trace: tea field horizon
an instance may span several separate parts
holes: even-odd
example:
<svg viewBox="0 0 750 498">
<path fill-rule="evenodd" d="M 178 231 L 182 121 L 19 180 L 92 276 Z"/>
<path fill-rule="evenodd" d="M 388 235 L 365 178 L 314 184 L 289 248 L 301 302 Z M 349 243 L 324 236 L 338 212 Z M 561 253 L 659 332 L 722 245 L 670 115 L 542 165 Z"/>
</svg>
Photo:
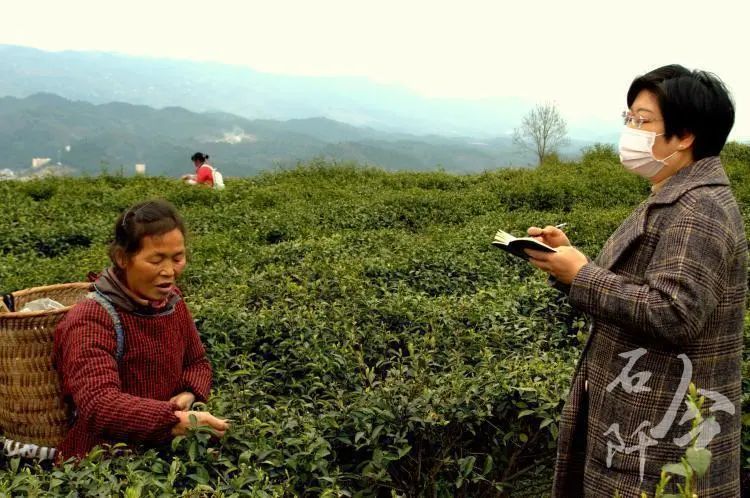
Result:
<svg viewBox="0 0 750 498">
<path fill-rule="evenodd" d="M 567 223 L 566 231 L 578 248 L 593 258 L 616 227 L 649 193 L 649 184 L 623 169 L 610 145 L 587 148 L 579 163 L 552 161 L 534 169 L 506 169 L 464 176 L 439 172 L 388 172 L 375 168 L 320 160 L 243 179 L 227 178 L 224 192 L 192 187 L 165 177 L 127 178 L 115 175 L 0 182 L 0 294 L 41 285 L 85 280 L 88 271 L 100 271 L 108 265 L 107 245 L 115 218 L 131 204 L 155 197 L 174 202 L 188 226 L 189 263 L 179 282 L 214 369 L 214 391 L 205 409 L 233 420 L 226 438 L 216 441 L 200 431 L 174 440 L 170 448 L 97 450 L 80 463 L 51 468 L 0 457 L 0 496 L 364 496 L 546 496 L 550 491 L 560 413 L 588 330 L 586 317 L 569 306 L 566 297 L 550 287 L 541 271 L 489 245 L 498 228 L 520 236 L 528 226 Z M 728 143 L 723 158 L 747 227 L 750 222 L 750 146 Z M 743 370 L 743 466 L 750 469 L 750 358 L 745 347 Z M 750 326 L 745 329 L 745 345 L 750 344 Z"/>
</svg>

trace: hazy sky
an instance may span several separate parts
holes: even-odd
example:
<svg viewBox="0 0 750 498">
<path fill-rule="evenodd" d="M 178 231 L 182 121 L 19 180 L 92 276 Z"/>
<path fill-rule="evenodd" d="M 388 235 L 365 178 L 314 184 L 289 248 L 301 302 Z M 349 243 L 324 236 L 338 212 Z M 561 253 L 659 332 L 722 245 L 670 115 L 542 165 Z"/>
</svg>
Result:
<svg viewBox="0 0 750 498">
<path fill-rule="evenodd" d="M 663 0 L 610 2 L 605 0 L 413 1 L 405 0 L 349 1 L 319 0 L 312 1 L 130 0 L 117 2 L 73 0 L 27 1 L 4 5 L 0 43 L 24 45 L 51 50 L 99 50 L 141 55 L 217 61 L 245 65 L 261 71 L 303 75 L 359 75 L 380 82 L 402 85 L 426 96 L 471 98 L 518 96 L 537 101 L 552 100 L 558 103 L 565 117 L 574 124 L 594 118 L 615 121 L 625 106 L 625 93 L 633 76 L 672 62 L 711 71 L 721 77 L 733 93 L 738 108 L 733 138 L 750 139 L 750 66 L 747 62 L 750 1 L 685 1 Z"/>
</svg>

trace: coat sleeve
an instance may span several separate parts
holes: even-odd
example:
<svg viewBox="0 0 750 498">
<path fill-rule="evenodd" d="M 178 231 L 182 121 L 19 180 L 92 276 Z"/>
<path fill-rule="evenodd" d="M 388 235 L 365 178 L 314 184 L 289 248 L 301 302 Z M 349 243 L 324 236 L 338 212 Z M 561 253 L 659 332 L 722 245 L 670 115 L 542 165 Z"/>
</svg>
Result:
<svg viewBox="0 0 750 498">
<path fill-rule="evenodd" d="M 728 220 L 728 214 L 711 197 L 702 196 L 689 208 L 685 208 L 661 235 L 645 273 L 644 284 L 634 284 L 624 277 L 602 268 L 591 262 L 582 268 L 571 284 L 569 296 L 571 304 L 600 320 L 614 323 L 673 344 L 682 344 L 697 337 L 703 328 L 706 320 L 714 311 L 725 288 L 728 274 L 729 260 L 733 257 L 734 239 Z"/>
<path fill-rule="evenodd" d="M 557 280 L 558 279 L 551 275 L 547 279 L 547 283 L 548 285 L 565 294 L 569 294 L 570 290 L 570 284 L 565 284 Z M 589 263 L 592 261 L 587 255 L 586 258 Z"/>
<path fill-rule="evenodd" d="M 212 369 L 199 335 L 198 331 L 186 306 L 186 311 L 189 318 L 190 327 L 187 332 L 186 343 L 186 348 L 183 363 L 183 370 L 182 379 L 183 391 L 190 391 L 195 395 L 196 401 L 205 402 L 208 398 L 210 392 L 212 380 Z M 183 301 L 180 306 L 185 306 Z"/>
<path fill-rule="evenodd" d="M 173 412 L 178 408 L 169 402 L 134 396 L 122 392 L 117 362 L 115 358 L 116 342 L 113 323 L 106 311 L 93 302 L 80 314 L 70 321 L 65 320 L 61 325 L 58 336 L 57 366 L 61 373 L 65 391 L 71 394 L 77 410 L 77 417 L 82 419 L 88 428 L 102 438 L 123 441 L 154 442 L 168 441 L 171 437 L 171 429 L 179 421 Z"/>
</svg>

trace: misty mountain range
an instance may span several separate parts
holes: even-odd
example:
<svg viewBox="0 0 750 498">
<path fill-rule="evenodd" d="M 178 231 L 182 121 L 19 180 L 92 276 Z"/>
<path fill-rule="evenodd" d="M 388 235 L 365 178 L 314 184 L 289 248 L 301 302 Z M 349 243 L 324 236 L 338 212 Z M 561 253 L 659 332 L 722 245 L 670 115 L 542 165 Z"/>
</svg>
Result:
<svg viewBox="0 0 750 498">
<path fill-rule="evenodd" d="M 226 175 L 245 175 L 279 165 L 285 166 L 317 157 L 356 161 L 392 169 L 433 169 L 440 166 L 450 171 L 480 171 L 504 166 L 534 164 L 534 157 L 513 147 L 509 133 L 531 106 L 514 98 L 482 101 L 427 99 L 397 87 L 379 85 L 362 78 L 326 78 L 273 75 L 224 64 L 144 58 L 96 52 L 47 52 L 30 48 L 0 45 L 0 57 L 4 70 L 0 83 L 0 98 L 0 168 L 27 168 L 32 157 L 46 157 L 86 172 L 98 172 L 103 167 L 146 163 L 150 173 L 180 174 L 190 167 L 189 156 L 197 150 L 209 153 Z M 561 153 L 574 156 L 586 142 L 575 141 Z"/>
</svg>

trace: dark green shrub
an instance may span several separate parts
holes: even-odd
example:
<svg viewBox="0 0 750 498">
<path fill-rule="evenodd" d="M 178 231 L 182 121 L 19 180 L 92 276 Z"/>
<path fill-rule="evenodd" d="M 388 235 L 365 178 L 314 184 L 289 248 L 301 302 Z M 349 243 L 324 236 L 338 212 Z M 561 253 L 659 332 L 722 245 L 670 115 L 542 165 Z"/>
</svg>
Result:
<svg viewBox="0 0 750 498">
<path fill-rule="evenodd" d="M 723 147 L 721 154 L 721 159 L 725 164 L 732 163 L 741 163 L 747 166 L 750 162 L 750 144 L 743 143 L 735 141 L 730 141 Z"/>
<path fill-rule="evenodd" d="M 23 186 L 22 191 L 32 199 L 37 202 L 49 200 L 54 195 L 57 190 L 57 183 L 52 179 L 48 179 L 44 180 L 36 180 L 27 182 Z"/>
<path fill-rule="evenodd" d="M 233 181 L 224 192 L 192 188 L 166 178 L 105 177 L 0 183 L 0 204 L 7 207 L 0 231 L 0 293 L 37 285 L 76 280 L 107 265 L 106 245 L 114 218 L 126 207 L 145 198 L 164 197 L 177 204 L 189 226 L 190 263 L 181 283 L 215 370 L 215 389 L 208 408 L 235 421 L 229 435 L 218 443 L 199 434 L 175 441 L 175 449 L 136 450 L 125 458 L 96 453 L 80 465 L 51 470 L 4 461 L 0 473 L 0 495 L 185 496 L 503 496 L 541 496 L 549 490 L 560 412 L 587 328 L 583 318 L 531 266 L 490 246 L 493 233 L 500 227 L 520 236 L 528 226 L 567 222 L 571 239 L 592 257 L 616 227 L 648 193 L 648 184 L 624 171 L 604 145 L 587 152 L 582 163 L 549 163 L 532 170 L 498 170 L 468 177 L 442 173 L 393 173 L 317 161 L 299 168 Z M 746 164 L 735 162 L 727 166 L 738 199 L 750 199 Z M 743 411 L 750 410 L 750 356 L 744 356 Z M 744 417 L 743 462 L 750 469 L 750 424 Z M 745 339 L 750 346 L 750 324 Z"/>
<path fill-rule="evenodd" d="M 600 163 L 607 163 L 615 165 L 619 165 L 619 155 L 617 148 L 614 144 L 609 144 L 597 143 L 582 149 L 582 156 L 580 162 L 585 165 Z"/>
</svg>

